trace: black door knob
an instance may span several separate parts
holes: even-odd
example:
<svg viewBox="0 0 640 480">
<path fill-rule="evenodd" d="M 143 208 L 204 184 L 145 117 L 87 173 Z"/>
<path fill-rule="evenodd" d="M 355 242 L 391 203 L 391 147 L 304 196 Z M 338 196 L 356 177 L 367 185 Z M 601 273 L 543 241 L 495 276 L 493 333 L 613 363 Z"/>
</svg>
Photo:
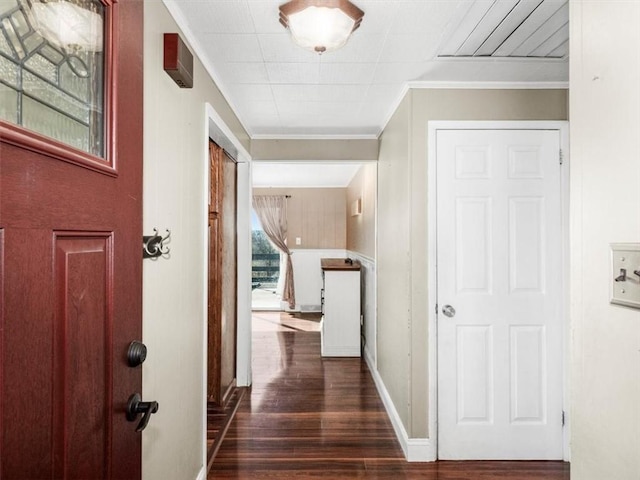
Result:
<svg viewBox="0 0 640 480">
<path fill-rule="evenodd" d="M 146 428 L 149 422 L 151 415 L 158 411 L 159 405 L 157 401 L 143 402 L 142 403 L 140 394 L 136 393 L 129 398 L 126 411 L 126 417 L 128 421 L 132 422 L 137 419 L 138 415 L 142 414 L 142 418 L 136 428 L 136 432 L 141 432 Z"/>
<path fill-rule="evenodd" d="M 127 357 L 129 367 L 136 367 L 142 364 L 145 360 L 147 356 L 147 348 L 142 342 L 136 341 L 132 341 L 128 348 Z"/>
</svg>

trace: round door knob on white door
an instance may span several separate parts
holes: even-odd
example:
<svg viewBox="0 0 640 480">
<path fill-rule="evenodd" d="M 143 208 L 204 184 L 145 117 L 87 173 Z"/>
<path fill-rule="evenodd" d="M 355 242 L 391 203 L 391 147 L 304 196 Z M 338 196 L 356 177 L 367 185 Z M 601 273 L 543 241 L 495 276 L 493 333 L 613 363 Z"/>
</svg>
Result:
<svg viewBox="0 0 640 480">
<path fill-rule="evenodd" d="M 451 318 L 455 316 L 456 312 L 454 307 L 450 305 L 444 305 L 442 309 L 442 313 L 446 316 Z"/>
</svg>

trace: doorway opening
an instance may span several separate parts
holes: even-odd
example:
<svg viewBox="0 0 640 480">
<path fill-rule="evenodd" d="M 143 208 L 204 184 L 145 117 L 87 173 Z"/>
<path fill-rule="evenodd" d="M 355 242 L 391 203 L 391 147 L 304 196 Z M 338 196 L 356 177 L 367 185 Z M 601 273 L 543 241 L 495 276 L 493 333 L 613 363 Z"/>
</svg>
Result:
<svg viewBox="0 0 640 480">
<path fill-rule="evenodd" d="M 203 271 L 202 286 L 206 294 L 203 299 L 202 334 L 202 449 L 203 471 L 197 478 L 203 478 L 229 425 L 228 419 L 232 418 L 245 390 L 251 381 L 250 348 L 251 317 L 250 304 L 250 261 L 251 251 L 250 232 L 251 166 L 249 153 L 209 103 L 205 110 L 207 130 L 206 140 L 203 144 L 202 180 L 204 184 L 203 207 L 203 244 L 207 266 Z M 221 360 L 218 381 L 211 382 L 210 353 L 220 352 Z M 213 330 L 219 333 L 220 348 L 211 345 L 209 322 L 213 317 L 225 323 Z M 233 346 L 225 341 L 222 348 L 222 339 L 227 340 L 233 338 Z"/>
<path fill-rule="evenodd" d="M 271 242 L 262 227 L 254 209 L 251 214 L 252 269 L 252 300 L 251 305 L 253 311 L 278 311 L 282 310 L 281 305 L 282 298 L 281 277 L 281 267 L 282 261 L 280 253 Z"/>
<path fill-rule="evenodd" d="M 283 223 L 285 233 L 281 245 L 276 246 L 277 238 L 269 239 L 262 229 L 259 219 L 266 220 L 252 211 L 252 311 L 279 311 L 307 313 L 319 313 L 321 309 L 322 274 L 320 267 L 320 257 L 347 257 L 347 227 L 349 215 L 347 192 L 352 181 L 364 163 L 331 161 L 322 163 L 294 161 L 270 162 L 253 162 L 252 166 L 252 182 L 254 203 L 259 200 L 265 202 L 270 198 L 283 198 L 285 203 Z M 285 290 L 285 279 L 289 257 L 285 250 L 290 252 L 293 280 L 294 301 L 283 302 L 283 297 L 291 296 L 291 289 Z M 270 232 L 273 226 L 266 226 Z"/>
<path fill-rule="evenodd" d="M 236 160 L 223 148 L 212 140 L 209 144 L 209 157 L 208 247 L 209 251 L 208 259 L 207 366 L 207 417 L 212 419 L 207 426 L 207 446 L 208 454 L 207 463 L 210 464 L 229 424 L 214 422 L 215 418 L 232 418 L 228 409 L 235 409 L 243 393 L 237 389 L 237 341 L 238 319 L 237 315 L 238 297 L 237 272 L 238 266 L 237 255 L 238 217 L 237 194 L 238 172 Z"/>
</svg>

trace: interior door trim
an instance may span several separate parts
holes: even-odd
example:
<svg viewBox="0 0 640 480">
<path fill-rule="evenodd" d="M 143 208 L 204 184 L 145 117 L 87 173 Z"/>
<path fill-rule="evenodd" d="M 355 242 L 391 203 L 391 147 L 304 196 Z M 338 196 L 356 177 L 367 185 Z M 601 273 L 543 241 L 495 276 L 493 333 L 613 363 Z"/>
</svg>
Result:
<svg viewBox="0 0 640 480">
<path fill-rule="evenodd" d="M 238 386 L 249 386 L 251 382 L 251 240 L 249 235 L 251 227 L 250 213 L 251 209 L 251 156 L 238 138 L 210 103 L 206 103 L 203 114 L 204 118 L 203 142 L 201 146 L 201 167 L 204 194 L 201 199 L 202 211 L 202 225 L 207 225 L 209 180 L 209 140 L 214 138 L 224 144 L 228 142 L 237 152 L 238 171 L 237 184 L 237 227 L 238 231 L 237 256 L 238 261 L 237 270 L 238 274 L 237 293 L 238 297 L 237 314 L 237 338 L 236 353 L 237 357 L 236 376 Z M 203 329 L 202 342 L 201 398 L 202 402 L 201 410 L 202 466 L 197 476 L 197 480 L 205 480 L 207 473 L 207 357 L 208 344 L 206 332 L 208 318 L 207 311 L 207 294 L 202 297 L 202 309 L 201 324 Z M 208 228 L 202 228 L 201 235 L 204 261 L 207 265 L 209 261 L 208 242 Z M 203 292 L 207 292 L 208 272 L 204 268 L 201 280 Z M 246 232 L 245 236 L 239 232 Z"/>
<path fill-rule="evenodd" d="M 427 156 L 427 200 L 428 204 L 427 223 L 428 290 L 427 309 L 429 313 L 428 324 L 429 335 L 428 340 L 428 377 L 429 395 L 428 428 L 430 440 L 431 456 L 434 460 L 438 458 L 438 430 L 437 426 L 438 412 L 438 376 L 437 297 L 437 216 L 436 139 L 439 130 L 555 130 L 559 132 L 563 163 L 561 176 L 563 259 L 562 270 L 562 313 L 564 322 L 563 331 L 563 411 L 568 413 L 570 400 L 569 355 L 569 164 L 570 157 L 569 146 L 569 121 L 429 121 L 427 128 L 428 151 Z M 570 461 L 570 415 L 567 419 L 563 433 L 563 451 L 564 461 Z"/>
</svg>

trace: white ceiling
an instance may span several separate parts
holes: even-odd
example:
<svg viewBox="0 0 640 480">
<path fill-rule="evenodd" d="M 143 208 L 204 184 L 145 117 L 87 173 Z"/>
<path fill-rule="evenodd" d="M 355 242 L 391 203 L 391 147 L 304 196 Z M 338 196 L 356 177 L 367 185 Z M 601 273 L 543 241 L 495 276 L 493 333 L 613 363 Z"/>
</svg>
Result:
<svg viewBox="0 0 640 480">
<path fill-rule="evenodd" d="M 358 137 L 379 135 L 407 86 L 420 86 L 420 82 L 441 86 L 457 82 L 540 82 L 549 85 L 568 81 L 568 0 L 353 0 L 366 13 L 361 25 L 343 49 L 322 55 L 304 50 L 292 43 L 288 33 L 278 21 L 278 6 L 286 0 L 164 0 L 166 4 L 252 138 L 265 138 L 329 136 Z"/>
<path fill-rule="evenodd" d="M 347 187 L 362 164 L 332 164 L 279 162 L 252 162 L 252 172 L 253 186 L 257 188 L 265 187 L 282 188 L 338 188 Z"/>
</svg>

